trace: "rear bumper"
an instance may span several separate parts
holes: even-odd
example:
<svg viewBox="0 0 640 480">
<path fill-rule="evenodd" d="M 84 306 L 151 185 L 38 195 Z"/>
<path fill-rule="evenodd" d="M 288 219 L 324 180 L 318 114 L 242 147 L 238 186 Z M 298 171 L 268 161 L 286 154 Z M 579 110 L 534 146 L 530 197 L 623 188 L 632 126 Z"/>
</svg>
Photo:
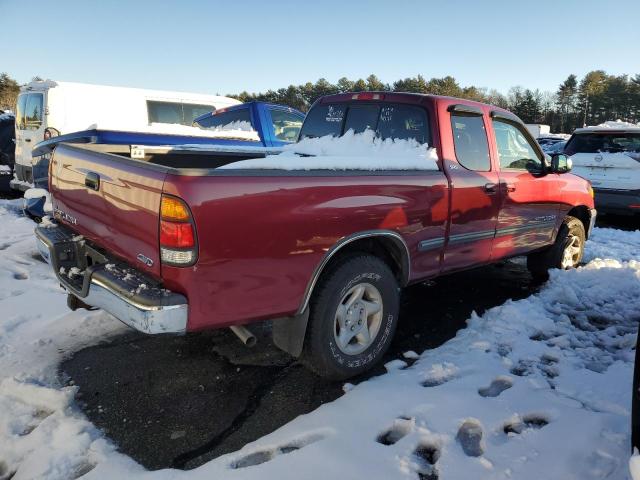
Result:
<svg viewBox="0 0 640 480">
<path fill-rule="evenodd" d="M 75 296 L 87 305 L 104 310 L 132 328 L 147 334 L 172 333 L 182 333 L 186 331 L 188 316 L 188 302 L 184 296 L 160 287 L 156 281 L 127 265 L 110 258 L 90 245 L 81 237 L 62 225 L 54 224 L 38 226 L 35 231 L 37 246 L 42 256 L 52 267 L 63 288 L 70 294 Z"/>
<path fill-rule="evenodd" d="M 640 190 L 628 190 L 600 189 L 594 188 L 595 198 L 595 203 L 597 208 L 600 213 L 628 214 L 640 213 Z"/>
</svg>

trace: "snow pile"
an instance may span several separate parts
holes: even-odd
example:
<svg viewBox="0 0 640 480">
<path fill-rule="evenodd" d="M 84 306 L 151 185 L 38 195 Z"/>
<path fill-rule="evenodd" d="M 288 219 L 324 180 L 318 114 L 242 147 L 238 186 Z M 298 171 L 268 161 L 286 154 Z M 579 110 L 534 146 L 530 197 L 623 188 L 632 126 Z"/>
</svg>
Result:
<svg viewBox="0 0 640 480">
<path fill-rule="evenodd" d="M 215 126 L 216 127 L 200 127 L 200 128 L 211 131 L 246 131 L 251 132 L 255 130 L 250 122 L 246 121 L 234 121 L 227 124 Z"/>
<path fill-rule="evenodd" d="M 194 470 L 183 472 L 168 470 L 148 472 L 117 451 L 84 416 L 73 402 L 77 387 L 61 384 L 55 370 L 62 357 L 87 345 L 100 342 L 127 328 L 103 312 L 67 311 L 65 297 L 49 267 L 34 259 L 33 223 L 19 216 L 20 201 L 0 201 L 0 380 L 0 477 L 34 478 L 133 479 L 317 479 L 334 478 L 379 480 L 428 478 L 455 479 L 627 479 L 630 399 L 635 339 L 640 315 L 640 233 L 597 228 L 587 245 L 586 266 L 573 271 L 555 271 L 538 293 L 470 316 L 467 328 L 438 348 L 419 354 L 411 351 L 387 364 L 388 373 L 345 388 L 344 395 L 236 452 L 218 458 Z"/>
<path fill-rule="evenodd" d="M 619 119 L 615 121 L 606 121 L 596 126 L 589 126 L 582 129 L 602 129 L 604 128 L 619 129 L 640 128 L 640 122 L 636 124 L 628 122 L 623 121 Z"/>
<path fill-rule="evenodd" d="M 413 139 L 405 140 L 379 139 L 371 129 L 357 135 L 351 129 L 340 137 L 327 136 L 318 138 L 305 138 L 297 143 L 286 145 L 282 154 L 268 156 L 264 158 L 246 160 L 228 164 L 218 168 L 223 169 L 267 169 L 292 170 L 438 170 L 438 158 L 436 149 L 420 143 Z"/>
<path fill-rule="evenodd" d="M 216 139 L 233 139 L 251 141 L 260 141 L 260 137 L 256 131 L 250 131 L 238 129 L 222 130 L 206 130 L 201 128 L 179 124 L 153 123 L 147 126 L 141 126 L 126 128 L 125 131 L 129 132 L 154 134 L 175 135 L 207 138 Z M 123 129 L 107 124 L 99 124 L 95 123 L 87 127 L 88 130 L 92 129 L 109 130 L 119 131 Z"/>
</svg>

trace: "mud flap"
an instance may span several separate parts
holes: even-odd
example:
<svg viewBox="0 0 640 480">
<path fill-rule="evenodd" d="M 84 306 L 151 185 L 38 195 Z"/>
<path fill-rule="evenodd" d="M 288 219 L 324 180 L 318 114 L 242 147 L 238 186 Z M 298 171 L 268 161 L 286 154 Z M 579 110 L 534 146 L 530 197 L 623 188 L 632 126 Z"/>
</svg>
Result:
<svg viewBox="0 0 640 480">
<path fill-rule="evenodd" d="M 309 317 L 309 309 L 307 308 L 302 314 L 290 317 L 279 319 L 273 321 L 273 341 L 276 346 L 282 350 L 297 358 L 301 355 L 303 348 L 307 325 Z"/>
</svg>

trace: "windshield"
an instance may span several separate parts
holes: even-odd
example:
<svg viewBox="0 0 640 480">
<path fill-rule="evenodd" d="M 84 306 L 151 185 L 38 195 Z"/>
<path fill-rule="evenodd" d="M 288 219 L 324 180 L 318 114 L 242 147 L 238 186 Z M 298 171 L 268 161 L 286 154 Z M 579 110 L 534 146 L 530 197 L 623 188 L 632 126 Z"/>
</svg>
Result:
<svg viewBox="0 0 640 480">
<path fill-rule="evenodd" d="M 320 104 L 310 110 L 301 130 L 300 138 L 312 138 L 330 135 L 335 137 L 341 136 L 350 129 L 359 134 L 369 129 L 375 132 L 377 137 L 384 139 L 413 139 L 420 143 L 430 143 L 430 131 L 426 112 L 423 108 L 411 105 L 387 103 L 375 103 L 371 104 L 363 103 Z"/>
<path fill-rule="evenodd" d="M 565 148 L 566 155 L 573 155 L 577 153 L 608 153 L 629 152 L 636 153 L 640 152 L 640 132 L 595 132 L 591 133 L 581 133 L 574 135 Z"/>
</svg>

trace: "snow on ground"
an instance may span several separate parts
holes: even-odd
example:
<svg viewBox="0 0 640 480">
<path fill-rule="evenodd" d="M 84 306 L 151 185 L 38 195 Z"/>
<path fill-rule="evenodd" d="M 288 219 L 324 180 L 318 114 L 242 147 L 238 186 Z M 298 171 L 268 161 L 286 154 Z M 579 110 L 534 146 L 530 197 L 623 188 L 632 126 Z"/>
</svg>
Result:
<svg viewBox="0 0 640 480">
<path fill-rule="evenodd" d="M 340 137 L 325 136 L 318 138 L 305 138 L 293 144 L 286 145 L 282 154 L 236 162 L 219 167 L 219 169 L 268 169 L 291 170 L 313 170 L 317 169 L 338 170 L 438 170 L 436 149 L 419 143 L 413 139 L 405 140 L 379 139 L 371 129 L 358 134 L 350 130 Z"/>
<path fill-rule="evenodd" d="M 468 319 L 468 327 L 438 348 L 421 353 L 409 352 L 386 366 L 389 373 L 355 385 L 345 384 L 345 396 L 293 421 L 235 453 L 227 454 L 191 471 L 162 470 L 150 473 L 122 454 L 87 420 L 74 402 L 75 387 L 62 386 L 55 370 L 62 357 L 84 346 L 97 343 L 126 328 L 102 312 L 68 312 L 65 299 L 48 267 L 34 258 L 33 224 L 18 214 L 19 201 L 0 201 L 0 479 L 16 472 L 12 479 L 112 478 L 195 479 L 409 479 L 432 478 L 436 471 L 440 479 L 626 479 L 629 454 L 629 417 L 634 345 L 640 312 L 640 233 L 597 228 L 587 245 L 586 266 L 572 271 L 556 271 L 538 293 L 520 301 L 511 301 Z"/>
</svg>

